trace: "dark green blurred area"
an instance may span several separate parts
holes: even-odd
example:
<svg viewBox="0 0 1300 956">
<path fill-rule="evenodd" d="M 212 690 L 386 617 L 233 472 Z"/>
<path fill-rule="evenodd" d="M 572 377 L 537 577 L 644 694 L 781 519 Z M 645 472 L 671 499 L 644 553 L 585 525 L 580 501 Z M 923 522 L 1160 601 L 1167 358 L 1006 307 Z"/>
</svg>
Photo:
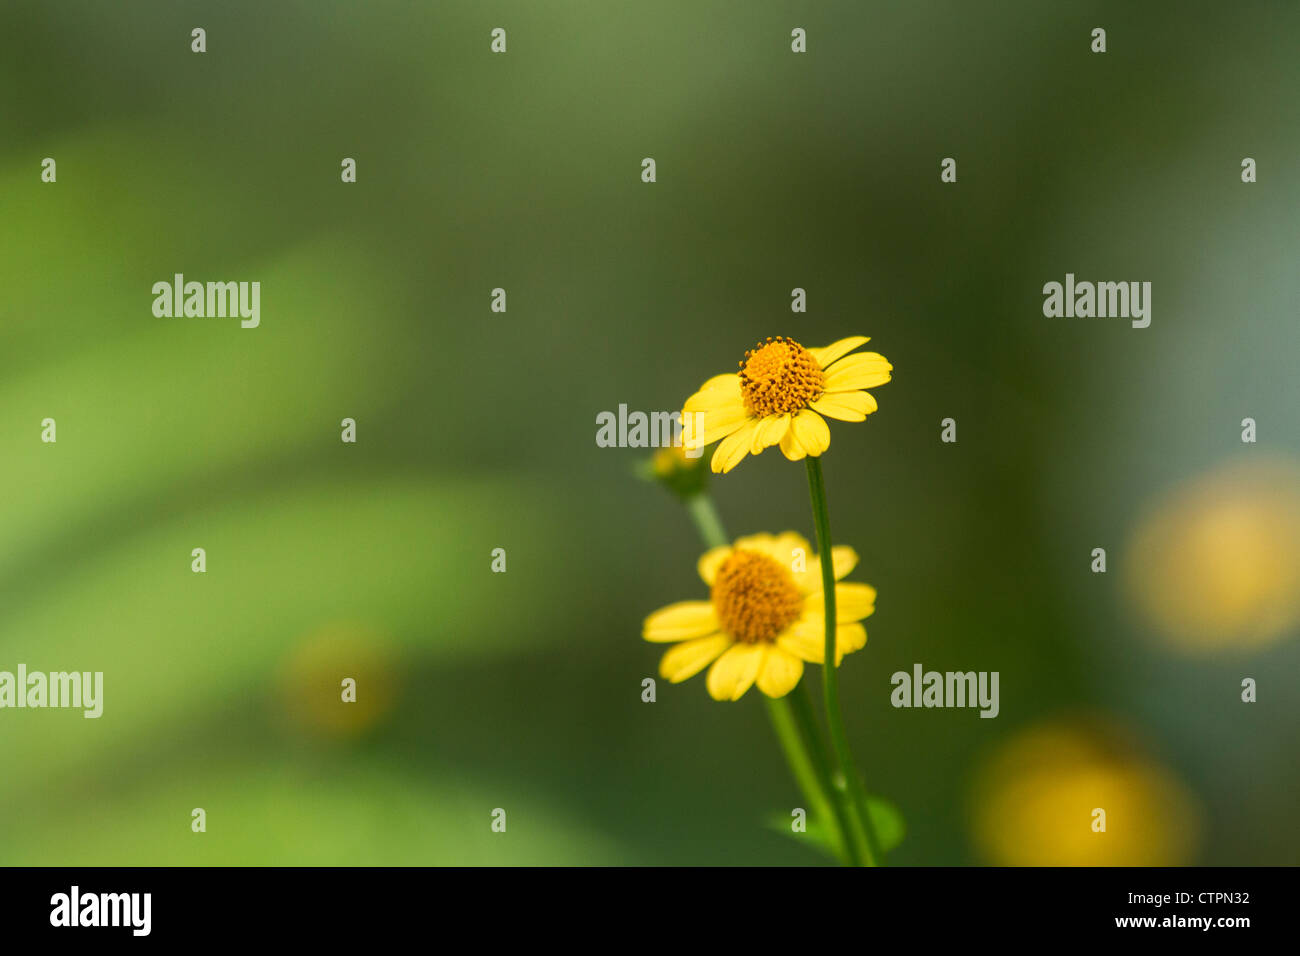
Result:
<svg viewBox="0 0 1300 956">
<path fill-rule="evenodd" d="M 765 335 L 788 335 L 813 346 L 864 333 L 896 368 L 865 425 L 835 424 L 825 463 L 835 539 L 855 546 L 879 598 L 867 648 L 840 671 L 849 732 L 872 787 L 902 808 L 910 828 L 894 864 L 990 863 L 971 838 L 972 782 L 992 753 L 1021 730 L 1074 713 L 1112 720 L 1195 795 L 1205 822 L 1192 863 L 1300 863 L 1293 795 L 1300 784 L 1296 631 L 1266 646 L 1184 655 L 1155 643 L 1119 585 L 1126 540 L 1151 505 L 1179 482 L 1246 455 L 1300 456 L 1297 236 L 1300 7 L 1292 3 L 1210 4 L 552 2 L 8 3 L 0 18 L 0 669 L 104 670 L 105 713 L 0 710 L 0 864 L 815 863 L 820 857 L 763 825 L 798 802 L 755 691 L 736 705 L 712 702 L 700 678 L 639 698 L 661 650 L 640 641 L 641 619 L 662 604 L 707 596 L 693 569 L 701 544 L 679 504 L 632 474 L 645 452 L 595 446 L 598 411 L 671 409 Z M 712 484 L 730 532 L 812 530 L 803 470 L 772 450 Z M 1083 279 L 1152 281 L 1152 324 L 1043 318 L 1041 286 L 1069 271 Z M 890 673 L 924 667 L 1001 672 L 1001 715 L 891 708 Z M 225 319 L 155 319 L 150 286 L 173 276 L 262 282 L 260 329 Z M 357 672 L 364 709 L 336 724 L 339 677 Z M 1260 421 L 1260 448 L 1240 444 L 1242 417 Z M 1239 702 L 1242 676 L 1262 680 L 1258 704 Z M 1113 569 L 1089 573 L 1092 548 L 1107 547 Z M 488 52 L 492 27 L 508 30 L 508 53 Z M 1088 51 L 1093 26 L 1107 28 L 1108 53 Z M 791 28 L 807 29 L 809 53 L 790 53 Z M 207 548 L 208 573 L 190 573 L 191 548 Z M 945 156 L 958 159 L 958 183 L 938 182 Z M 808 314 L 790 313 L 792 288 L 808 290 Z M 38 441 L 44 417 L 58 420 L 58 444 Z M 958 444 L 938 441 L 944 417 L 958 420 Z M 343 417 L 358 421 L 356 445 L 338 441 Z M 339 182 L 342 158 L 357 159 L 358 183 Z M 1258 161 L 1258 183 L 1239 181 L 1243 156 Z M 193 27 L 207 29 L 207 54 L 189 52 Z M 207 833 L 190 833 L 191 808 L 207 810 Z M 640 182 L 641 158 L 656 158 L 658 182 Z M 57 159 L 57 184 L 39 182 L 45 156 Z M 495 547 L 508 550 L 508 573 L 489 572 Z M 507 834 L 489 831 L 493 808 L 507 810 Z M 489 311 L 495 287 L 507 289 L 508 312 Z"/>
</svg>

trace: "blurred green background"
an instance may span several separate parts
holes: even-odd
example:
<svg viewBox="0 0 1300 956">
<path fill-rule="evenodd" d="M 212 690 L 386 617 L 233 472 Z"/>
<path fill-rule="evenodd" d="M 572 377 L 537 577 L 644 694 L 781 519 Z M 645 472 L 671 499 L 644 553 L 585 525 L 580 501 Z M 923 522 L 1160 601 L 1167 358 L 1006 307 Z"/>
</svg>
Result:
<svg viewBox="0 0 1300 956">
<path fill-rule="evenodd" d="M 1139 862 L 1300 863 L 1297 596 L 1300 592 L 1297 224 L 1300 7 L 1295 4 L 626 2 L 5 2 L 0 27 L 0 670 L 103 670 L 105 712 L 0 710 L 0 864 L 817 863 L 821 857 L 763 823 L 799 804 L 756 694 L 715 704 L 698 678 L 640 701 L 661 649 L 640 641 L 642 617 L 664 604 L 707 596 L 693 569 L 700 542 L 678 503 L 631 473 L 647 452 L 595 446 L 599 411 L 670 409 L 768 334 L 816 345 L 863 333 L 896 367 L 866 425 L 836 424 L 825 464 L 836 540 L 854 545 L 879 598 L 867 648 L 840 671 L 849 732 L 872 788 L 902 807 L 910 829 L 894 864 Z M 803 470 L 771 451 L 712 484 L 730 532 L 812 530 Z M 920 662 L 928 669 L 1000 671 L 1001 714 L 891 708 L 889 674 Z M 234 320 L 154 318 L 151 285 L 180 271 L 192 279 L 261 281 L 261 328 L 243 331 Z M 1082 279 L 1152 281 L 1152 323 L 1043 317 L 1041 286 L 1069 272 Z M 1113 806 L 1106 843 L 1085 832 L 1096 805 Z M 340 677 L 358 678 L 360 702 L 341 714 Z M 507 29 L 508 53 L 488 52 L 492 27 Z M 357 444 L 339 442 L 341 418 L 358 420 Z M 808 314 L 790 313 L 792 288 L 808 290 Z M 940 184 L 939 162 L 957 159 L 958 183 Z M 1242 677 L 1259 680 L 1258 703 L 1240 701 Z M 958 443 L 939 442 L 942 418 L 957 419 Z M 790 53 L 792 28 L 807 30 L 808 54 Z M 357 159 L 358 183 L 340 183 L 342 158 Z M 58 444 L 39 441 L 44 417 L 58 420 Z M 657 159 L 658 182 L 640 182 L 641 158 Z M 190 573 L 193 547 L 207 549 L 207 574 Z M 1258 161 L 1258 183 L 1239 181 L 1244 156 Z M 57 159 L 58 183 L 40 182 L 42 158 Z M 1107 548 L 1108 573 L 1090 573 L 1094 547 Z M 1245 416 L 1258 420 L 1258 444 L 1240 442 Z M 1089 52 L 1094 26 L 1108 31 L 1106 54 Z M 508 313 L 489 311 L 493 288 L 507 289 Z M 507 549 L 508 573 L 489 573 L 495 547 Z M 190 832 L 191 808 L 207 810 L 207 833 Z M 190 29 L 202 26 L 208 52 L 190 52 Z M 507 834 L 489 831 L 496 807 L 508 812 Z"/>
</svg>

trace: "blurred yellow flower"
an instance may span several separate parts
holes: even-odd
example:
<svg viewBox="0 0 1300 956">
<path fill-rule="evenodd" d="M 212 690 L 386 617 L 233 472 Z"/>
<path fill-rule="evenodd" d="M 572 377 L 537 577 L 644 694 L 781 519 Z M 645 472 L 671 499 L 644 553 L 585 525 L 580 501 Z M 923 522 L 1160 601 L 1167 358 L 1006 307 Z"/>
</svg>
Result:
<svg viewBox="0 0 1300 956">
<path fill-rule="evenodd" d="M 985 857 L 994 864 L 1008 866 L 1169 866 L 1189 864 L 1192 860 L 1200 827 L 1200 811 L 1191 794 L 1168 772 L 1154 763 L 1149 757 L 1120 745 L 1115 735 L 1068 724 L 1050 724 L 1026 731 L 1004 746 L 981 771 L 974 792 L 974 839 Z"/>
<path fill-rule="evenodd" d="M 658 449 L 649 460 L 638 469 L 643 477 L 658 483 L 684 500 L 688 500 L 706 490 L 710 475 L 701 451 L 689 456 L 682 445 L 669 445 Z"/>
<path fill-rule="evenodd" d="M 823 454 L 830 444 L 830 432 L 823 415 L 843 421 L 859 422 L 878 408 L 875 399 L 865 389 L 890 382 L 892 366 L 880 353 L 848 354 L 870 340 L 858 335 L 840 340 L 823 348 L 808 349 L 788 337 L 770 338 L 745 353 L 738 372 L 711 377 L 683 404 L 683 445 L 693 450 L 722 439 L 711 460 L 712 471 L 727 473 L 749 454 L 756 454 L 776 444 L 790 461 Z"/>
<path fill-rule="evenodd" d="M 296 728 L 313 736 L 343 739 L 358 737 L 378 724 L 394 706 L 398 689 L 397 667 L 387 644 L 376 632 L 366 626 L 338 623 L 312 633 L 291 650 L 282 663 L 278 691 L 287 719 Z"/>
<path fill-rule="evenodd" d="M 1171 644 L 1183 650 L 1210 651 L 1225 647 L 1248 649 L 1265 646 L 1300 625 L 1300 467 L 1291 461 L 1265 460 L 1227 465 L 1195 479 L 1167 496 L 1138 526 L 1130 546 L 1126 570 L 1127 587 L 1146 616 Z"/>
<path fill-rule="evenodd" d="M 675 683 L 685 680 L 712 664 L 706 680 L 707 690 L 715 700 L 737 700 L 755 683 L 768 697 L 783 697 L 799 683 L 805 662 L 824 662 L 824 605 L 819 557 L 809 557 L 809 541 L 794 532 L 779 535 L 759 534 L 737 539 L 732 546 L 713 547 L 698 561 L 698 572 L 711 589 L 710 601 L 681 601 L 651 614 L 644 622 L 643 636 L 647 641 L 674 644 L 662 657 L 660 675 Z M 836 666 L 845 654 L 863 648 L 868 637 L 860 621 L 874 612 L 875 589 L 863 583 L 836 584 L 837 624 Z M 859 559 L 851 547 L 839 546 L 831 551 L 836 582 L 850 573 Z"/>
<path fill-rule="evenodd" d="M 683 446 L 677 445 L 670 445 L 658 449 L 653 456 L 652 464 L 655 475 L 662 479 L 670 478 L 681 471 L 692 470 L 699 460 L 687 458 Z"/>
</svg>

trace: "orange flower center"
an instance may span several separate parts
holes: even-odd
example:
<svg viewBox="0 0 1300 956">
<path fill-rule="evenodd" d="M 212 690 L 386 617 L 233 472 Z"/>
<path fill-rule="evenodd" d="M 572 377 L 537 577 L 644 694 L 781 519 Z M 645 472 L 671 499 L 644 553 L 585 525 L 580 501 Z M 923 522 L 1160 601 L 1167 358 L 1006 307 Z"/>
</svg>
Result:
<svg viewBox="0 0 1300 956">
<path fill-rule="evenodd" d="M 777 336 L 748 350 L 740 364 L 741 390 L 746 411 L 759 417 L 796 411 L 805 408 L 823 394 L 825 387 L 825 373 L 808 350 L 792 339 Z"/>
<path fill-rule="evenodd" d="M 736 550 L 719 566 L 711 592 L 711 599 L 723 629 L 738 642 L 749 643 L 773 640 L 800 616 L 803 605 L 803 596 L 796 585 L 791 572 L 775 559 L 765 554 Z"/>
</svg>

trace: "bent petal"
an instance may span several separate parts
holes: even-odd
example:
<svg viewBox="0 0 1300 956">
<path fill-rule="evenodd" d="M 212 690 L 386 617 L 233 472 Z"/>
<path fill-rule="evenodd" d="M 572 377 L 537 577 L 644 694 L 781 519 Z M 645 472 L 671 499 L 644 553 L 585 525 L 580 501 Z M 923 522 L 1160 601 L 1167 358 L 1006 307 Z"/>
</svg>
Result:
<svg viewBox="0 0 1300 956">
<path fill-rule="evenodd" d="M 806 457 L 806 453 L 795 437 L 793 430 L 789 430 L 779 443 L 780 449 L 787 459 L 791 461 L 797 461 Z"/>
<path fill-rule="evenodd" d="M 872 352 L 849 355 L 827 369 L 825 373 L 825 392 L 841 392 L 873 387 L 890 382 L 892 366 L 881 354 Z"/>
<path fill-rule="evenodd" d="M 869 337 L 861 336 L 854 336 L 839 340 L 825 347 L 806 349 L 823 370 L 838 359 L 869 341 Z"/>
<path fill-rule="evenodd" d="M 829 427 L 824 419 L 814 411 L 803 409 L 791 419 L 791 432 L 807 455 L 818 456 L 829 448 L 830 438 Z"/>
</svg>

